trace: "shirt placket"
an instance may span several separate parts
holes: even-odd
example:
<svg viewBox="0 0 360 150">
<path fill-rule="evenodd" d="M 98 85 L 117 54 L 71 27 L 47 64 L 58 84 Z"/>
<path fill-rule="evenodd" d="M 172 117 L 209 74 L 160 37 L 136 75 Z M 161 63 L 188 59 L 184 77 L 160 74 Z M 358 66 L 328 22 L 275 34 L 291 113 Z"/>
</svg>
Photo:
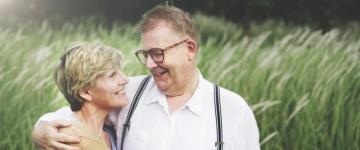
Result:
<svg viewBox="0 0 360 150">
<path fill-rule="evenodd" d="M 170 150 L 171 148 L 172 142 L 173 142 L 174 126 L 174 118 L 173 116 L 169 116 L 168 119 L 168 125 L 166 127 L 164 136 L 162 142 L 163 140 L 161 150 Z"/>
</svg>

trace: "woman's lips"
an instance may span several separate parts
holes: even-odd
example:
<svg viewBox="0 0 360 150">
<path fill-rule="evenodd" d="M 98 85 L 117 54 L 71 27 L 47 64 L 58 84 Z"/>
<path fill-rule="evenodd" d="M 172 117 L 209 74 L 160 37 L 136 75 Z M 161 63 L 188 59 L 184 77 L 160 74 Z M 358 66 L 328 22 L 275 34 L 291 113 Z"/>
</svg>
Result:
<svg viewBox="0 0 360 150">
<path fill-rule="evenodd" d="M 120 90 L 114 93 L 117 95 L 125 95 L 125 90 Z"/>
</svg>

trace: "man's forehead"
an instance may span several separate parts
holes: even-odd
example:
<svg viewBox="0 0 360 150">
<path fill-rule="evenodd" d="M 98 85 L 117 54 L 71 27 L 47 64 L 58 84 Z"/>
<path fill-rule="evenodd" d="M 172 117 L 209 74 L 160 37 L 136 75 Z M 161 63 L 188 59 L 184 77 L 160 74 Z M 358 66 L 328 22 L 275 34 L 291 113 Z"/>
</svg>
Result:
<svg viewBox="0 0 360 150">
<path fill-rule="evenodd" d="M 147 49 L 158 47 L 162 47 L 160 46 L 167 42 L 166 39 L 154 37 L 155 38 L 141 38 L 140 45 L 142 48 Z"/>
<path fill-rule="evenodd" d="M 178 35 L 173 35 L 169 34 L 171 35 L 156 36 L 142 37 L 140 42 L 140 46 L 145 49 L 154 48 L 162 48 L 174 43 L 181 39 L 176 36 Z"/>
<path fill-rule="evenodd" d="M 169 46 L 169 44 L 174 44 L 172 43 L 177 42 L 186 38 L 186 35 L 174 31 L 170 28 L 165 27 L 167 26 L 158 26 L 158 27 L 148 31 L 141 34 L 141 37 L 140 46 L 145 49 L 154 48 L 156 47 L 161 48 L 167 46 Z"/>
</svg>

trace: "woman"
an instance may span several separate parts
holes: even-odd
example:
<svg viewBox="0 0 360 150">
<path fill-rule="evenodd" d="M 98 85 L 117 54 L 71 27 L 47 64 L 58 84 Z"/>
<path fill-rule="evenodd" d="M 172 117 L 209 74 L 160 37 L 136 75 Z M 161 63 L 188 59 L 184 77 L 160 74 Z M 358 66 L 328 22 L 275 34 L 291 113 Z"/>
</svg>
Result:
<svg viewBox="0 0 360 150">
<path fill-rule="evenodd" d="M 113 109 L 128 105 L 128 100 L 125 94 L 125 85 L 128 81 L 128 79 L 121 70 L 121 55 L 119 50 L 109 47 L 94 43 L 90 43 L 80 42 L 71 45 L 62 56 L 55 72 L 55 77 L 56 83 L 62 93 L 70 104 L 71 109 L 73 113 L 68 116 L 64 116 L 62 118 L 72 122 L 72 126 L 59 130 L 62 132 L 79 136 L 82 141 L 78 144 L 73 145 L 86 150 L 92 149 L 96 150 L 107 149 L 116 149 L 115 133 L 111 133 L 111 130 L 103 125 L 109 113 Z"/>
</svg>

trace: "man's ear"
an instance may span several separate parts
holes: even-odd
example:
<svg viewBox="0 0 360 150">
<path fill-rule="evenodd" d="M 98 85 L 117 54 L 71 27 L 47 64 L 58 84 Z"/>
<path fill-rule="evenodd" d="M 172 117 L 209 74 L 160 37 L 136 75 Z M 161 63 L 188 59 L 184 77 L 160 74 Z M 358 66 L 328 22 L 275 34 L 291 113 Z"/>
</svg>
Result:
<svg viewBox="0 0 360 150">
<path fill-rule="evenodd" d="M 89 102 L 91 102 L 91 96 L 89 91 L 88 88 L 82 88 L 81 90 L 80 88 L 79 95 L 80 97 L 85 100 Z"/>
<path fill-rule="evenodd" d="M 188 59 L 191 60 L 195 59 L 195 58 L 197 54 L 198 50 L 196 42 L 190 39 L 185 43 L 187 44 L 188 52 Z"/>
</svg>

